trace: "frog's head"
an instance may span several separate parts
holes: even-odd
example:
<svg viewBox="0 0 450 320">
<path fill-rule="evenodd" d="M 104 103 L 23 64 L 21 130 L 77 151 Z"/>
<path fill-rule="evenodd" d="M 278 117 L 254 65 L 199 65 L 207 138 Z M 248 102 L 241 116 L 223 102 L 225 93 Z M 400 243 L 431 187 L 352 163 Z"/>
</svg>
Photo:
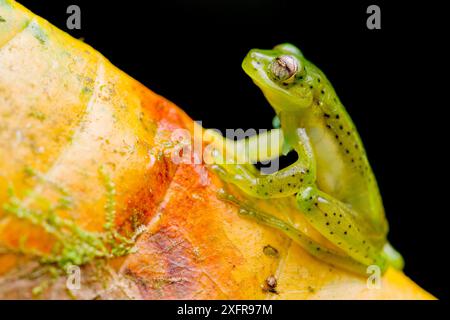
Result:
<svg viewBox="0 0 450 320">
<path fill-rule="evenodd" d="M 263 92 L 266 97 L 277 113 L 281 111 L 296 111 L 307 108 L 313 103 L 314 87 L 311 85 L 314 72 L 309 73 L 315 68 L 311 63 L 306 60 L 300 50 L 291 44 L 281 44 L 270 50 L 253 49 L 247 55 L 242 64 L 243 69 Z"/>
</svg>

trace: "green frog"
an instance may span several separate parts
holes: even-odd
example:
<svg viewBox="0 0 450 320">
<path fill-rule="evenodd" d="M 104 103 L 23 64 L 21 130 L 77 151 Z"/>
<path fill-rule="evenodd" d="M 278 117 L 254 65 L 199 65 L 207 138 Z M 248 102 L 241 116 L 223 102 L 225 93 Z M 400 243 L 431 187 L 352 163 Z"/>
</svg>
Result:
<svg viewBox="0 0 450 320">
<path fill-rule="evenodd" d="M 338 248 L 337 252 L 342 252 L 354 262 L 364 266 L 378 265 L 383 272 L 389 264 L 399 269 L 403 267 L 403 259 L 387 241 L 388 226 L 377 182 L 368 160 L 363 144 L 354 124 L 329 81 L 321 70 L 305 58 L 298 48 L 290 44 L 281 44 L 270 50 L 253 49 L 247 55 L 242 64 L 244 70 L 261 90 L 276 113 L 277 121 L 281 128 L 272 130 L 278 141 L 281 133 L 284 144 L 284 148 L 272 148 L 271 158 L 277 157 L 283 152 L 293 150 L 298 154 L 298 160 L 289 166 L 269 174 L 263 174 L 248 163 L 218 164 L 214 167 L 223 179 L 236 185 L 249 196 L 266 199 L 295 196 L 299 212 L 304 215 L 311 225 Z M 241 212 L 283 231 L 295 239 L 293 227 L 273 217 L 260 213 L 255 209 L 245 207 Z M 259 160 L 256 156 L 251 161 Z"/>
</svg>

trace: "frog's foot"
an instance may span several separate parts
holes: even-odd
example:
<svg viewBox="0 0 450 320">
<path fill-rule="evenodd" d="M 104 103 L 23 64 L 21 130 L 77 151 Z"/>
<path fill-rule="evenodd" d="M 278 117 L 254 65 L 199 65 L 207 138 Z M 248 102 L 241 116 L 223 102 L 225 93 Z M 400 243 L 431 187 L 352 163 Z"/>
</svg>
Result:
<svg viewBox="0 0 450 320">
<path fill-rule="evenodd" d="M 385 270 L 387 266 L 387 260 L 382 248 L 378 245 L 373 243 L 365 232 L 365 228 L 360 225 L 356 219 L 357 215 L 350 207 L 336 199 L 312 186 L 308 186 L 301 189 L 297 196 L 297 202 L 300 209 L 304 214 L 309 222 L 324 236 L 354 259 L 365 265 L 377 265 L 381 270 Z"/>
<path fill-rule="evenodd" d="M 274 216 L 256 209 L 242 202 L 224 191 L 220 191 L 218 196 L 222 199 L 233 203 L 239 207 L 239 214 L 243 217 L 253 220 L 261 224 L 277 229 L 290 238 L 310 254 L 318 259 L 323 261 L 331 265 L 353 272 L 366 275 L 367 267 L 368 266 L 355 260 L 350 257 L 328 248 L 320 244 L 298 229 L 291 224 L 284 221 Z"/>
<path fill-rule="evenodd" d="M 243 189 L 249 189 L 251 190 L 256 183 L 255 173 L 257 172 L 256 168 L 251 164 L 215 164 L 211 166 L 211 167 L 214 172 L 223 180 L 227 182 L 232 183 L 237 185 Z"/>
<path fill-rule="evenodd" d="M 389 264 L 390 265 L 399 270 L 402 270 L 404 267 L 404 260 L 400 253 L 388 242 L 386 242 L 383 248 L 383 254 L 385 258 L 386 258 Z"/>
<path fill-rule="evenodd" d="M 305 166 L 303 161 L 298 161 L 288 167 L 270 174 L 261 174 L 253 165 L 225 164 L 216 164 L 211 167 L 223 180 L 236 185 L 247 194 L 253 197 L 264 199 L 285 197 L 295 194 L 303 184 L 309 184 L 315 180 L 314 173 Z"/>
<path fill-rule="evenodd" d="M 267 161 L 280 156 L 284 152 L 288 151 L 292 148 L 286 145 L 283 139 L 283 135 L 281 130 L 275 129 L 264 134 L 260 134 L 247 139 L 234 142 L 225 138 L 223 143 L 228 146 L 227 150 L 232 152 L 220 152 L 216 150 L 213 154 L 214 163 L 211 167 L 224 181 L 235 184 L 242 190 L 253 197 L 266 199 L 283 197 L 295 194 L 302 183 L 308 183 L 315 180 L 315 170 L 313 170 L 311 163 L 311 155 L 309 140 L 304 141 L 309 145 L 305 147 L 299 144 L 297 152 L 303 156 L 297 162 L 288 167 L 270 174 L 263 174 L 252 164 L 261 161 Z M 306 147 L 310 152 L 300 152 Z M 241 154 L 247 154 L 243 157 Z"/>
<path fill-rule="evenodd" d="M 287 167 L 270 174 L 264 174 L 256 170 L 254 166 L 250 164 L 224 164 L 216 163 L 215 168 L 217 172 L 225 181 L 233 183 L 249 195 L 253 197 L 265 199 L 286 197 L 295 194 L 304 185 L 310 185 L 316 180 L 313 149 L 307 136 L 305 130 L 299 128 L 296 132 L 298 142 L 295 149 L 299 157 L 296 162 Z"/>
</svg>

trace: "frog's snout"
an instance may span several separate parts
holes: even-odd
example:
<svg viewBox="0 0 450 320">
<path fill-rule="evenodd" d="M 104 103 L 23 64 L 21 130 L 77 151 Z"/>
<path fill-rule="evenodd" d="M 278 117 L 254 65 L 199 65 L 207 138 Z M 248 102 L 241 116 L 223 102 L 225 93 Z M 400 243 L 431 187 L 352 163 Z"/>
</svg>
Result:
<svg viewBox="0 0 450 320">
<path fill-rule="evenodd" d="M 272 62 L 273 56 L 270 56 L 262 51 L 264 50 L 253 49 L 247 54 L 247 58 L 245 59 L 248 59 L 257 64 L 265 64 L 270 63 L 271 60 Z"/>
<path fill-rule="evenodd" d="M 255 71 L 265 70 L 264 66 L 268 66 L 270 64 L 274 57 L 269 55 L 262 50 L 256 49 L 251 49 L 243 61 L 242 66 L 242 67 L 247 74 L 251 75 L 255 73 Z"/>
</svg>

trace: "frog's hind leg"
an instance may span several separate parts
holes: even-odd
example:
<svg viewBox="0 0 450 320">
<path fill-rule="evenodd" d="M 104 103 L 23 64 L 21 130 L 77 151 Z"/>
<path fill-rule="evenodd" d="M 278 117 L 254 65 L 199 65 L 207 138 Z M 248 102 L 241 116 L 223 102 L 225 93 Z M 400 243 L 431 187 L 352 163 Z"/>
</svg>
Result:
<svg viewBox="0 0 450 320">
<path fill-rule="evenodd" d="M 239 207 L 239 214 L 244 217 L 254 220 L 259 223 L 276 229 L 280 231 L 290 238 L 310 254 L 318 259 L 337 267 L 360 274 L 366 274 L 367 266 L 347 256 L 320 244 L 292 225 L 274 216 L 261 211 L 244 204 L 231 195 L 224 192 L 221 192 L 220 198 L 233 203 Z"/>
<path fill-rule="evenodd" d="M 354 259 L 366 265 L 377 265 L 383 272 L 387 266 L 386 256 L 383 252 L 382 246 L 374 243 L 368 236 L 367 231 L 364 226 L 359 223 L 357 219 L 357 215 L 350 207 L 338 200 L 312 186 L 306 186 L 301 189 L 297 195 L 297 204 L 308 220 L 320 233 Z"/>
</svg>

